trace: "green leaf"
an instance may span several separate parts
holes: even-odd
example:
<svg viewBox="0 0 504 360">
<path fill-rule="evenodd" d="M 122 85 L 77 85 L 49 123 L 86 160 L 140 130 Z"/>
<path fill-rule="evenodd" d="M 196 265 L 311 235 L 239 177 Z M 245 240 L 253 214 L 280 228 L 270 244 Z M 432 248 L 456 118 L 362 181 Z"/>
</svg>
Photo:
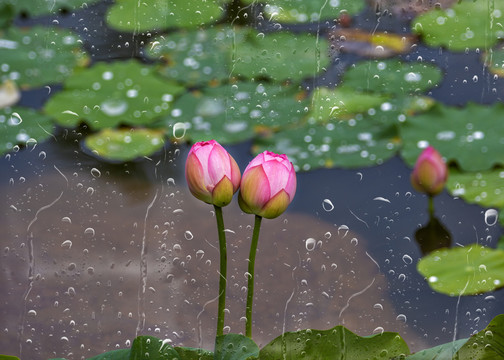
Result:
<svg viewBox="0 0 504 360">
<path fill-rule="evenodd" d="M 181 360 L 214 360 L 214 356 L 213 352 L 198 348 L 180 347 L 174 347 L 174 348 L 177 352 L 178 353 Z"/>
<path fill-rule="evenodd" d="M 379 107 L 390 98 L 388 96 L 358 92 L 346 86 L 342 86 L 334 89 L 329 89 L 324 87 L 320 87 L 315 90 L 312 95 L 312 109 L 309 116 L 317 122 L 327 122 L 331 120 L 346 118 L 350 118 L 359 113 L 367 112 L 371 108 Z"/>
<path fill-rule="evenodd" d="M 498 75 L 500 77 L 504 77 L 504 48 L 501 48 L 496 49 L 492 49 L 486 52 L 482 55 L 482 59 L 489 69 L 491 73 Z"/>
<path fill-rule="evenodd" d="M 160 73 L 166 77 L 189 85 L 209 83 L 211 81 L 223 81 L 229 78 L 231 71 L 231 65 L 234 47 L 242 44 L 246 35 L 252 31 L 236 27 L 217 27 L 209 29 L 173 33 L 154 38 L 147 46 L 146 54 L 149 58 L 162 60 L 163 64 L 159 69 Z"/>
<path fill-rule="evenodd" d="M 504 159 L 502 155 L 504 151 L 504 122 L 499 120 L 504 116 L 504 104 L 498 103 L 492 106 L 486 105 L 469 104 L 463 109 L 436 104 L 428 111 L 416 116 L 411 117 L 402 125 L 400 130 L 401 138 L 404 144 L 401 154 L 408 164 L 413 165 L 421 151 L 429 144 L 433 146 L 449 161 L 455 161 L 464 171 L 483 171 L 491 169 L 495 165 L 504 165 Z"/>
<path fill-rule="evenodd" d="M 388 60 L 371 60 L 358 63 L 354 66 L 349 68 L 343 77 L 342 81 L 343 85 L 360 91 L 376 92 L 400 96 L 418 94 L 422 93 L 438 84 L 442 77 L 442 73 L 440 69 L 433 65 L 415 62 L 411 62 L 405 63 L 395 59 Z"/>
<path fill-rule="evenodd" d="M 282 359 L 286 360 L 311 359 L 345 359 L 350 360 L 373 359 L 389 359 L 398 356 L 403 356 L 409 354 L 409 350 L 405 342 L 397 333 L 385 332 L 381 334 L 363 337 L 357 335 L 342 326 L 337 326 L 328 330 L 305 330 L 294 332 L 288 332 L 278 337 L 261 349 L 260 354 L 260 360 L 270 360 Z"/>
<path fill-rule="evenodd" d="M 139 2 L 135 0 L 116 0 L 114 4 L 110 7 L 107 13 L 107 22 L 109 26 L 120 31 L 141 32 L 158 29 L 164 29 L 172 27 L 192 28 L 196 28 L 202 25 L 215 22 L 220 19 L 223 13 L 223 1 L 215 0 L 202 1 L 194 0 L 150 0 L 147 2 Z"/>
<path fill-rule="evenodd" d="M 468 340 L 464 346 L 458 351 L 454 358 L 458 360 L 489 360 L 504 359 L 504 315 L 502 314 L 495 317 L 486 328 L 470 338 Z"/>
<path fill-rule="evenodd" d="M 37 27 L 30 28 L 11 28 L 0 32 L 0 40 L 2 44 L 0 48 L 0 56 L 3 64 L 0 68 L 0 82 L 7 80 L 12 80 L 20 87 L 24 88 L 37 87 L 61 82 L 70 75 L 75 67 L 81 67 L 86 66 L 89 60 L 87 55 L 82 48 L 78 36 L 69 30 L 52 27 Z"/>
<path fill-rule="evenodd" d="M 152 67 L 130 60 L 131 61 L 108 63 L 99 63 L 91 68 L 76 72 L 64 82 L 64 90 L 54 95 L 46 104 L 44 109 L 46 113 L 54 117 L 57 123 L 66 127 L 75 127 L 82 121 L 86 122 L 91 129 L 97 130 L 122 124 L 140 126 L 152 123 L 154 119 L 169 112 L 171 103 L 176 95 L 183 91 L 182 87 L 176 84 L 160 80 Z"/>
<path fill-rule="evenodd" d="M 466 343 L 468 339 L 461 339 L 448 343 L 444 344 L 431 348 L 419 351 L 406 357 L 406 360 L 439 360 L 452 359 L 453 355 Z"/>
<path fill-rule="evenodd" d="M 15 11 L 13 5 L 11 4 L 0 1 L 0 29 L 4 30 L 5 29 L 9 28 L 12 24 L 15 15 Z"/>
<path fill-rule="evenodd" d="M 119 350 L 115 350 L 100 354 L 87 359 L 88 360 L 129 360 L 130 358 L 131 350 L 129 349 L 117 349 Z"/>
<path fill-rule="evenodd" d="M 229 84 L 213 88 L 208 88 L 183 95 L 173 105 L 174 109 L 169 116 L 163 117 L 162 122 L 166 128 L 171 129 L 174 138 L 195 141 L 201 141 L 213 138 L 222 143 L 237 143 L 254 137 L 256 133 L 275 130 L 288 124 L 299 122 L 305 114 L 305 108 L 308 104 L 308 100 L 304 98 L 305 94 L 294 87 L 283 86 L 279 84 L 238 83 L 233 85 Z M 161 123 L 155 123 L 155 127 Z"/>
<path fill-rule="evenodd" d="M 267 150 L 283 154 L 287 154 L 297 170 L 306 171 L 322 167 L 332 167 L 337 166 L 341 167 L 354 168 L 379 164 L 392 157 L 396 152 L 399 145 L 396 140 L 397 133 L 394 127 L 359 119 L 352 119 L 347 121 L 331 122 L 325 125 L 320 124 L 312 125 L 307 124 L 296 128 L 289 129 L 279 132 L 273 136 L 256 140 L 253 151 L 257 153 Z"/>
<path fill-rule="evenodd" d="M 447 182 L 446 187 L 453 196 L 458 196 L 470 203 L 475 203 L 487 208 L 504 208 L 504 170 L 500 169 L 484 172 L 469 173 L 465 172 L 461 172 L 455 169 L 450 169 L 450 173 Z M 495 223 L 496 219 L 489 222 Z"/>
<path fill-rule="evenodd" d="M 259 355 L 259 347 L 249 338 L 239 334 L 232 334 L 221 335 L 216 338 L 215 360 L 238 360 L 257 359 Z"/>
<path fill-rule="evenodd" d="M 363 10 L 365 6 L 365 2 L 361 0 L 338 0 L 336 1 L 314 0 L 307 1 L 303 0 L 266 0 L 261 2 L 265 3 L 264 10 L 267 16 L 271 21 L 287 23 L 298 23 L 315 22 L 324 19 L 332 19 L 338 16 L 340 12 L 344 12 L 353 15 Z M 244 0 L 243 2 L 247 4 L 252 4 L 257 2 L 257 0 Z"/>
<path fill-rule="evenodd" d="M 232 74 L 240 77 L 255 78 L 268 78 L 278 82 L 289 79 L 293 81 L 299 81 L 307 77 L 313 77 L 329 65 L 329 58 L 327 54 L 328 43 L 326 39 L 322 37 L 318 38 L 310 34 L 295 34 L 281 31 L 267 34 L 262 33 L 249 35 L 246 42 L 236 47 L 234 54 L 234 61 Z"/>
<path fill-rule="evenodd" d="M 1 355 L 0 353 L 0 360 L 21 360 L 17 357 L 15 356 L 5 355 Z M 59 360 L 57 359 L 51 359 L 54 360 Z"/>
<path fill-rule="evenodd" d="M 52 135 L 54 127 L 50 118 L 32 109 L 18 107 L 0 109 L 0 154 L 11 151 L 15 145 L 22 146 L 34 145 L 38 142 L 44 141 Z"/>
<path fill-rule="evenodd" d="M 164 144 L 164 133 L 162 130 L 148 129 L 122 129 L 104 129 L 99 132 L 85 138 L 84 143 L 85 147 L 95 156 L 106 161 L 115 162 L 122 162 L 131 161 L 141 157 L 152 155 L 163 148 Z"/>
<path fill-rule="evenodd" d="M 16 13 L 25 13 L 34 16 L 49 14 L 54 14 L 61 11 L 69 12 L 81 7 L 85 4 L 88 6 L 99 1 L 100 0 L 0 0 L 0 8 L 5 4 L 12 6 Z"/>
<path fill-rule="evenodd" d="M 495 26 L 493 22 L 500 22 L 504 12 L 504 0 L 493 0 L 491 9 L 486 1 L 458 1 L 451 8 L 445 9 L 435 9 L 419 16 L 412 22 L 412 26 L 413 32 L 421 35 L 424 42 L 432 47 L 436 47 L 443 46 L 453 51 L 462 51 L 468 48 L 481 48 L 486 49 L 493 46 L 495 43 L 504 37 L 504 32 L 500 26 Z"/>
<path fill-rule="evenodd" d="M 128 360 L 147 360 L 145 359 L 154 360 L 182 360 L 177 351 L 170 345 L 159 339 L 155 337 L 149 336 L 138 336 L 133 342 L 131 349 L 131 354 Z"/>
<path fill-rule="evenodd" d="M 424 257 L 418 262 L 417 267 L 418 271 L 427 279 L 428 283 L 432 289 L 438 292 L 452 296 L 467 295 L 472 295 L 494 290 L 495 289 L 504 286 L 504 251 L 488 248 L 477 244 L 473 244 L 467 247 L 447 248 L 437 250 Z"/>
</svg>

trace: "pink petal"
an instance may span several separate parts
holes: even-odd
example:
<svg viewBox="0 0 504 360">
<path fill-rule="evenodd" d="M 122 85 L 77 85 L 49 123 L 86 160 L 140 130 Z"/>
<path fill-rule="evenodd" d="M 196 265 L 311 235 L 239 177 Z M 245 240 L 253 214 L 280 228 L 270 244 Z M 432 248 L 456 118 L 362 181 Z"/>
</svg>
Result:
<svg viewBox="0 0 504 360">
<path fill-rule="evenodd" d="M 270 200 L 271 194 L 268 179 L 262 167 L 263 166 L 256 166 L 245 171 L 242 178 L 240 188 L 240 194 L 243 200 L 252 211 L 256 213 Z"/>
</svg>

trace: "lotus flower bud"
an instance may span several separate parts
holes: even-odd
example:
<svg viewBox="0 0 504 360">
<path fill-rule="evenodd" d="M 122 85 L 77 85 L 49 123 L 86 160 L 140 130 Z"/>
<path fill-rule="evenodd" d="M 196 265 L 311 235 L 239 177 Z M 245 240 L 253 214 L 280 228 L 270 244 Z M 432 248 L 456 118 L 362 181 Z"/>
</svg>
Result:
<svg viewBox="0 0 504 360">
<path fill-rule="evenodd" d="M 189 189 L 194 196 L 200 200 L 220 207 L 228 205 L 231 201 L 234 193 L 238 190 L 240 183 L 241 176 L 239 168 L 233 157 L 218 143 L 214 140 L 195 143 L 190 150 L 187 159 L 185 169 L 185 176 Z"/>
<path fill-rule="evenodd" d="M 411 176 L 411 182 L 413 186 L 417 191 L 425 193 L 431 196 L 436 195 L 442 191 L 445 185 L 447 179 L 448 173 L 447 167 L 438 151 L 431 146 L 425 148 L 418 158 L 412 173 Z"/>
<path fill-rule="evenodd" d="M 267 151 L 265 151 L 254 158 L 245 169 L 242 179 L 238 199 L 240 207 L 244 212 L 254 214 L 266 218 L 271 219 L 276 217 L 283 213 L 291 202 L 295 194 L 296 188 L 296 175 L 293 165 L 288 159 L 286 155 L 280 155 Z"/>
</svg>

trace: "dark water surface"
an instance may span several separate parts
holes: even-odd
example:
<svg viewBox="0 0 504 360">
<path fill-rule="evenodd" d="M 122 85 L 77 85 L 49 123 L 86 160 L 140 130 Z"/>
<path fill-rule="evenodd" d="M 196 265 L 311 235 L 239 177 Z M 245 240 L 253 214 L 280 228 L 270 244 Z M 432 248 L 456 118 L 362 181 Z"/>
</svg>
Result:
<svg viewBox="0 0 504 360">
<path fill-rule="evenodd" d="M 82 358 L 129 345 L 136 335 L 147 334 L 171 340 L 174 345 L 213 347 L 218 279 L 217 235 L 211 206 L 199 202 L 188 193 L 183 174 L 188 145 L 168 145 L 162 154 L 138 162 L 108 166 L 83 153 L 78 144 L 83 135 L 76 131 L 63 130 L 50 141 L 9 154 L 0 159 L 0 285 L 2 290 L 0 313 L 0 353 L 19 355 L 24 359 L 46 359 L 52 357 Z M 434 293 L 415 269 L 422 254 L 413 234 L 428 221 L 427 198 L 414 192 L 409 181 L 410 169 L 397 157 L 379 166 L 355 170 L 325 169 L 298 174 L 298 192 L 287 212 L 277 219 L 263 221 L 257 259 L 257 277 L 253 332 L 255 341 L 262 346 L 283 332 L 304 328 L 324 329 L 342 324 L 361 335 L 397 330 L 406 340 L 413 351 L 470 336 L 473 332 L 483 329 L 494 316 L 504 312 L 504 291 L 459 298 Z M 419 47 L 403 58 L 415 61 L 419 55 L 448 71 L 444 81 L 429 95 L 448 104 L 462 105 L 470 101 L 489 103 L 502 100 L 503 82 L 486 74 L 476 53 L 456 54 Z M 232 332 L 244 332 L 247 260 L 254 216 L 243 214 L 234 202 L 224 210 L 229 246 L 228 295 L 226 324 Z M 103 16 L 104 4 L 81 12 L 58 17 L 59 25 L 75 28 L 84 38 L 94 61 L 141 56 L 137 44 L 142 38 L 103 29 L 99 21 Z M 443 193 L 435 199 L 436 215 L 451 233 L 453 246 L 477 242 L 494 247 L 502 232 L 498 225 L 486 225 L 484 210 Z M 394 23 L 367 13 L 357 18 L 363 27 L 407 31 L 407 23 Z M 335 85 L 342 68 L 356 58 L 346 54 L 339 63 L 315 82 Z M 243 169 L 251 159 L 249 143 L 227 147 Z M 46 89 L 23 93 L 22 104 L 40 108 L 46 97 Z M 479 74 L 479 82 L 468 81 L 474 74 Z M 130 40 L 131 47 L 116 46 Z M 36 21 L 52 23 L 53 17 Z M 33 20 L 17 20 L 28 26 Z"/>
</svg>

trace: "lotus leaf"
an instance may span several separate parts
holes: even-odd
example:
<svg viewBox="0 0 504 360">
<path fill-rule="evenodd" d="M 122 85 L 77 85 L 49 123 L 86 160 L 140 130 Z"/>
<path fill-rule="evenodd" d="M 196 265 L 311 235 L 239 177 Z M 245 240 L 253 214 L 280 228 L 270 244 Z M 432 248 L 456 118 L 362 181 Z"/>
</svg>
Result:
<svg viewBox="0 0 504 360">
<path fill-rule="evenodd" d="M 504 359 L 504 315 L 502 314 L 497 316 L 489 323 L 487 327 L 471 337 L 459 350 L 454 357 L 454 359 L 467 360 L 489 360 Z"/>
<path fill-rule="evenodd" d="M 504 12 L 504 0 L 492 0 L 492 7 L 485 1 L 459 1 L 450 8 L 446 9 L 435 9 L 419 16 L 412 22 L 412 28 L 414 32 L 421 35 L 425 43 L 432 47 L 443 46 L 453 51 L 463 51 L 467 48 L 472 49 L 479 48 L 486 49 L 491 47 L 504 37 L 504 31 L 500 25 Z"/>
<path fill-rule="evenodd" d="M 54 127 L 50 118 L 41 114 L 33 109 L 17 107 L 0 109 L 0 154 L 11 151 L 15 145 L 24 146 L 32 145 L 45 140 L 52 136 Z"/>
<path fill-rule="evenodd" d="M 267 150 L 283 154 L 287 154 L 297 170 L 306 171 L 322 167 L 332 167 L 337 166 L 351 168 L 355 168 L 380 164 L 394 155 L 398 148 L 397 133 L 394 126 L 386 126 L 361 119 L 351 119 L 347 121 L 331 122 L 325 124 L 305 125 L 295 128 L 287 129 L 278 133 L 271 137 L 266 137 L 255 141 L 254 152 L 258 153 Z"/>
<path fill-rule="evenodd" d="M 0 0 L 0 8 L 7 5 L 12 6 L 15 13 L 29 14 L 33 16 L 52 14 L 63 11 L 69 11 L 74 10 L 85 5 L 88 6 L 100 0 Z"/>
<path fill-rule="evenodd" d="M 197 28 L 202 25 L 215 22 L 220 19 L 223 13 L 223 1 L 217 0 L 200 1 L 198 0 L 151 0 L 148 2 L 141 2 L 134 0 L 117 0 L 109 9 L 107 15 L 107 21 L 110 27 L 121 31 L 142 32 L 157 29 L 164 29 L 173 27 L 192 28 Z"/>
<path fill-rule="evenodd" d="M 295 360 L 303 358 L 310 359 L 345 359 L 350 360 L 373 359 L 389 359 L 403 357 L 409 354 L 408 347 L 402 338 L 396 333 L 386 332 L 376 335 L 361 337 L 355 334 L 342 326 L 338 326 L 327 330 L 303 330 L 295 332 L 287 332 L 275 339 L 260 350 L 260 360 L 267 360 L 279 359 L 290 360 Z"/>
<path fill-rule="evenodd" d="M 147 48 L 148 57 L 162 60 L 163 66 L 158 70 L 169 79 L 174 79 L 189 85 L 207 83 L 211 81 L 222 81 L 227 79 L 230 75 L 234 47 L 242 45 L 245 35 L 250 31 L 235 27 L 216 27 L 211 29 L 172 33 L 154 38 Z"/>
<path fill-rule="evenodd" d="M 266 0 L 261 2 L 265 3 L 264 10 L 268 18 L 272 21 L 287 23 L 297 23 L 316 22 L 325 19 L 329 19 L 338 18 L 340 11 L 352 15 L 364 10 L 365 4 L 364 0 L 333 0 L 329 1 L 321 0 L 313 0 L 309 1 L 297 0 Z M 251 4 L 257 2 L 257 0 L 245 0 L 244 3 Z"/>
<path fill-rule="evenodd" d="M 499 103 L 491 106 L 469 104 L 463 109 L 437 104 L 428 111 L 416 116 L 411 117 L 401 126 L 400 133 L 404 146 L 401 153 L 406 162 L 412 166 L 422 149 L 431 144 L 449 161 L 455 161 L 464 171 L 485 171 L 491 169 L 494 165 L 504 165 L 504 124 L 501 120 L 504 115 L 504 104 Z"/>
<path fill-rule="evenodd" d="M 151 66 L 141 64 L 133 60 L 122 62 L 116 62 L 109 64 L 99 63 L 91 68 L 76 72 L 64 82 L 64 90 L 52 96 L 45 106 L 44 111 L 55 118 L 57 123 L 66 127 L 75 127 L 82 121 L 87 123 L 93 131 L 123 124 L 135 126 L 140 126 L 152 123 L 155 119 L 168 112 L 174 97 L 184 89 L 178 85 L 167 81 L 160 80 Z"/>
<path fill-rule="evenodd" d="M 387 60 L 371 60 L 358 63 L 344 74 L 342 81 L 345 86 L 353 88 L 359 91 L 376 92 L 395 95 L 398 96 L 420 94 L 431 88 L 435 87 L 440 81 L 442 77 L 441 69 L 433 65 L 416 62 L 403 62 L 393 59 Z"/>
<path fill-rule="evenodd" d="M 268 132 L 300 121 L 305 115 L 305 108 L 309 105 L 304 93 L 295 87 L 288 87 L 278 84 L 238 83 L 233 85 L 229 84 L 213 88 L 208 88 L 183 95 L 173 104 L 173 110 L 169 116 L 165 116 L 162 121 L 166 128 L 172 129 L 173 137 L 186 140 L 199 141 L 215 138 L 221 143 L 235 143 L 249 139 L 259 132 Z"/>
<path fill-rule="evenodd" d="M 418 262 L 417 267 L 418 271 L 425 277 L 430 287 L 436 291 L 451 296 L 468 295 L 472 295 L 493 290 L 500 287 L 504 286 L 504 250 L 493 249 L 476 244 L 471 244 L 470 246 L 453 248 L 445 248 L 435 251 L 424 257 Z"/>
<path fill-rule="evenodd" d="M 162 130 L 146 129 L 128 129 L 122 128 L 120 129 L 104 129 L 99 132 L 86 137 L 84 141 L 84 146 L 94 155 L 101 159 L 112 162 L 124 162 L 133 160 L 145 156 L 149 156 L 163 148 L 164 144 L 164 133 Z"/>
<path fill-rule="evenodd" d="M 38 27 L 21 29 L 17 28 L 10 28 L 4 31 L 0 31 L 0 57 L 1 61 L 0 72 L 0 82 L 7 80 L 14 81 L 20 88 L 37 87 L 61 82 L 72 73 L 74 68 L 86 66 L 88 62 L 88 57 L 82 49 L 78 36 L 69 30 L 52 27 Z"/>
<path fill-rule="evenodd" d="M 250 33 L 245 42 L 234 49 L 233 53 L 234 59 L 232 71 L 232 75 L 256 79 L 267 78 L 276 81 L 290 80 L 297 81 L 313 76 L 323 71 L 329 64 L 329 58 L 327 54 L 328 43 L 326 39 L 309 34 L 295 34 L 282 31 L 273 33 Z"/>
</svg>

